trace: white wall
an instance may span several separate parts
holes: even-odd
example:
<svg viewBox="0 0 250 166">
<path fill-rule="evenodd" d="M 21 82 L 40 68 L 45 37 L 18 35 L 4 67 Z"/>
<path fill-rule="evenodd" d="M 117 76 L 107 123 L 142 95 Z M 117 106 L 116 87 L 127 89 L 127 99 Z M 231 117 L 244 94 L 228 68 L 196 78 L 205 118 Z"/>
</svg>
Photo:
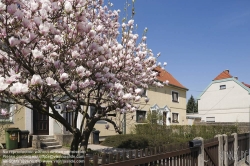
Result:
<svg viewBox="0 0 250 166">
<path fill-rule="evenodd" d="M 215 81 L 205 92 L 200 98 L 198 101 L 198 108 L 200 116 L 202 121 L 206 122 L 206 117 L 215 117 L 215 122 L 249 122 L 249 115 L 250 109 L 249 111 L 250 101 L 250 96 L 248 91 L 238 84 L 239 82 L 232 79 L 228 80 L 227 78 L 227 81 Z M 226 89 L 220 90 L 220 85 L 226 85 Z"/>
</svg>

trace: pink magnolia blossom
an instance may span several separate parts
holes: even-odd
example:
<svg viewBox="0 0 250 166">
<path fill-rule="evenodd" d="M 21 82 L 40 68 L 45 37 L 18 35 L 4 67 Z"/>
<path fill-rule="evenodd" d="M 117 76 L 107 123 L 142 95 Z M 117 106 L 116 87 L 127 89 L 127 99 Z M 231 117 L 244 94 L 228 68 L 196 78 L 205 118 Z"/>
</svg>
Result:
<svg viewBox="0 0 250 166">
<path fill-rule="evenodd" d="M 5 10 L 6 9 L 6 5 L 1 2 L 0 3 L 0 11 Z"/>
<path fill-rule="evenodd" d="M 132 95 L 129 93 L 125 93 L 127 94 L 124 94 L 122 98 L 126 100 L 128 100 L 132 98 Z"/>
<path fill-rule="evenodd" d="M 115 83 L 114 88 L 118 90 L 122 90 L 123 89 L 123 85 L 122 85 L 119 83 Z"/>
<path fill-rule="evenodd" d="M 169 83 L 169 81 L 167 80 L 163 83 L 166 85 L 170 84 Z"/>
<path fill-rule="evenodd" d="M 133 106 L 131 109 L 132 112 L 135 112 L 136 110 L 135 106 L 134 108 Z"/>
<path fill-rule="evenodd" d="M 34 58 L 37 59 L 42 59 L 44 57 L 42 52 L 36 49 L 35 49 L 31 51 Z"/>
<path fill-rule="evenodd" d="M 62 44 L 63 42 L 63 38 L 59 35 L 55 35 L 54 40 L 57 44 Z"/>
<path fill-rule="evenodd" d="M 56 86 L 57 85 L 57 81 L 50 77 L 47 77 L 46 80 L 48 86 Z"/>
<path fill-rule="evenodd" d="M 39 25 L 39 29 L 41 34 L 44 35 L 48 34 L 50 30 L 49 24 L 46 22 L 44 23 Z"/>
<path fill-rule="evenodd" d="M 42 85 L 43 83 L 43 81 L 40 75 L 35 75 L 37 74 L 33 75 L 32 80 L 31 78 L 31 83 L 29 84 L 34 85 Z"/>
<path fill-rule="evenodd" d="M 39 4 L 35 1 L 31 0 L 30 4 L 31 8 L 30 7 L 31 11 L 36 11 L 39 6 Z"/>
<path fill-rule="evenodd" d="M 73 51 L 72 54 L 72 58 L 75 58 L 73 59 L 78 58 L 80 57 L 80 55 L 77 51 Z"/>
<path fill-rule="evenodd" d="M 15 95 L 19 95 L 23 94 L 28 93 L 29 89 L 27 84 L 23 84 L 19 82 L 15 83 L 10 87 L 10 92 Z"/>
<path fill-rule="evenodd" d="M 12 5 L 8 5 L 7 8 L 7 12 L 10 14 L 14 14 L 15 13 L 17 9 L 17 5 L 15 4 L 10 4 Z"/>
<path fill-rule="evenodd" d="M 9 42 L 11 47 L 18 45 L 20 42 L 17 38 L 13 37 L 11 37 L 10 39 L 9 37 Z"/>
<path fill-rule="evenodd" d="M 77 89 L 77 85 L 76 87 L 75 82 L 72 82 L 71 86 L 70 84 L 70 90 L 73 91 Z"/>
<path fill-rule="evenodd" d="M 60 80 L 64 81 L 63 82 L 69 79 L 69 75 L 66 73 L 62 73 L 60 76 Z"/>
<path fill-rule="evenodd" d="M 9 84 L 4 81 L 6 80 L 2 77 L 0 77 L 0 92 L 3 91 L 8 88 Z"/>
<path fill-rule="evenodd" d="M 45 25 L 42 25 L 42 27 L 40 27 L 40 25 L 42 22 L 41 18 L 39 17 L 34 17 L 34 19 L 33 19 L 35 23 L 39 26 L 39 30 L 41 28 L 41 29 L 45 28 L 43 26 Z"/>
<path fill-rule="evenodd" d="M 8 115 L 8 111 L 5 109 L 1 109 L 1 115 L 5 116 Z"/>
<path fill-rule="evenodd" d="M 14 14 L 14 16 L 18 18 L 18 19 L 22 19 L 24 15 L 24 14 L 21 10 L 17 10 Z"/>
<path fill-rule="evenodd" d="M 134 20 L 129 20 L 128 22 L 128 26 L 132 26 L 134 24 Z"/>
<path fill-rule="evenodd" d="M 141 88 L 137 88 L 136 90 L 135 88 L 135 93 L 140 95 L 143 91 L 143 89 Z"/>
<path fill-rule="evenodd" d="M 141 98 L 141 96 L 136 96 L 135 99 L 135 101 L 139 101 Z"/>
<path fill-rule="evenodd" d="M 149 102 L 149 98 L 145 98 L 144 100 L 147 104 Z"/>
<path fill-rule="evenodd" d="M 69 13 L 72 11 L 72 6 L 70 2 L 68 1 L 66 1 L 65 4 L 65 10 L 68 14 Z"/>
</svg>

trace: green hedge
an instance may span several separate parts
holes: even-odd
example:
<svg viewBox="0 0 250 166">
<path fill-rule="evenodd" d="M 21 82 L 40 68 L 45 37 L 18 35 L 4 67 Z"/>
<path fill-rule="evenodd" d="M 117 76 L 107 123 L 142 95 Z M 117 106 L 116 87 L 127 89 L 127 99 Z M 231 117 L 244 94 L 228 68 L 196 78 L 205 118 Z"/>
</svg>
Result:
<svg viewBox="0 0 250 166">
<path fill-rule="evenodd" d="M 111 136 L 105 139 L 106 140 L 102 142 L 102 145 L 115 147 L 118 148 L 135 149 L 139 149 L 148 147 L 149 145 L 148 138 L 147 140 L 146 136 L 143 136 L 131 134 L 126 134 L 128 135 L 119 135 Z"/>
<path fill-rule="evenodd" d="M 102 144 L 106 146 L 116 147 L 116 148 L 139 149 L 149 147 L 153 147 L 163 145 L 174 144 L 185 143 L 197 137 L 201 137 L 205 139 L 209 139 L 214 138 L 215 135 L 220 134 L 227 134 L 229 135 L 233 133 L 237 133 L 239 127 L 235 126 L 221 126 L 223 125 L 217 126 L 200 125 L 194 126 L 196 125 L 190 126 L 177 126 L 179 125 L 171 126 L 165 126 L 154 124 L 139 124 L 141 125 L 136 125 L 133 134 L 121 135 L 112 136 L 105 139 L 105 140 Z"/>
</svg>

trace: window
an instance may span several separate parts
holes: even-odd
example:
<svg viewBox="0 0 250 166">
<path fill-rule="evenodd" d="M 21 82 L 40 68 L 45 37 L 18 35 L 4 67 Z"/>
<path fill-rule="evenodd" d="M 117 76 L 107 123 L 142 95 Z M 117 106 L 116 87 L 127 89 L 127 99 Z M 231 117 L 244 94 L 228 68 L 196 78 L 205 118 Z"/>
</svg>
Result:
<svg viewBox="0 0 250 166">
<path fill-rule="evenodd" d="M 9 104 L 1 102 L 0 105 L 0 122 L 12 122 L 12 116 L 11 114 L 14 107 L 15 106 L 12 106 Z"/>
<path fill-rule="evenodd" d="M 177 113 L 172 113 L 172 122 L 175 123 L 179 123 L 179 114 Z"/>
<path fill-rule="evenodd" d="M 92 117 L 96 114 L 93 114 L 95 110 L 95 107 L 91 106 L 90 105 L 90 109 L 89 116 Z M 95 123 L 99 124 L 106 124 L 108 123 L 104 120 L 100 120 Z M 98 112 L 97 113 L 98 115 Z"/>
<path fill-rule="evenodd" d="M 174 102 L 178 102 L 179 101 L 178 97 L 178 95 L 179 97 L 178 92 L 172 91 L 172 101 Z"/>
<path fill-rule="evenodd" d="M 206 117 L 206 122 L 215 122 L 215 117 Z"/>
<path fill-rule="evenodd" d="M 220 90 L 226 89 L 226 85 L 220 85 Z"/>
<path fill-rule="evenodd" d="M 141 123 L 145 122 L 146 116 L 146 111 L 141 110 L 137 110 L 136 113 L 136 121 L 137 123 Z"/>
</svg>

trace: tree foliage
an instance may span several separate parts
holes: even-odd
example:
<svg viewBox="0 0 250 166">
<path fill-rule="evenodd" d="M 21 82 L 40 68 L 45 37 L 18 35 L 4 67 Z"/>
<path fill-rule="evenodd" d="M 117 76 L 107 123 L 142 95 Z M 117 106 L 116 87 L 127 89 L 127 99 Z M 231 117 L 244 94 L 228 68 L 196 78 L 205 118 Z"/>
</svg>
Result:
<svg viewBox="0 0 250 166">
<path fill-rule="evenodd" d="M 191 96 L 188 101 L 186 111 L 188 113 L 197 113 L 198 111 L 198 102 L 196 101 L 195 100 L 192 95 Z"/>
<path fill-rule="evenodd" d="M 164 86 L 160 83 L 155 81 L 157 73 L 152 70 L 156 67 L 156 59 L 153 54 L 152 50 L 148 49 L 146 43 L 146 35 L 139 38 L 139 34 L 134 34 L 134 20 L 125 20 L 121 25 L 119 22 L 119 10 L 112 10 L 100 0 L 6 0 L 0 2 L 0 40 L 1 44 L 0 55 L 0 97 L 2 102 L 7 101 L 4 99 L 11 99 L 11 104 L 18 104 L 32 109 L 36 109 L 39 113 L 45 114 L 55 119 L 59 122 L 69 131 L 73 134 L 74 138 L 71 146 L 71 150 L 78 150 L 78 146 L 82 141 L 82 145 L 86 150 L 89 136 L 96 122 L 100 120 L 104 120 L 110 123 L 114 126 L 116 132 L 121 133 L 121 127 L 110 117 L 108 113 L 113 112 L 118 115 L 127 112 L 132 112 L 138 109 L 139 105 L 137 102 L 141 100 L 141 88 L 147 88 L 149 85 Z M 74 112 L 74 116 L 73 125 L 69 124 L 65 118 L 54 107 L 59 104 L 64 104 L 68 109 L 66 110 Z M 77 121 L 80 114 L 82 117 L 81 126 L 77 128 Z M 91 115 L 87 112 L 90 106 L 95 108 Z"/>
</svg>

